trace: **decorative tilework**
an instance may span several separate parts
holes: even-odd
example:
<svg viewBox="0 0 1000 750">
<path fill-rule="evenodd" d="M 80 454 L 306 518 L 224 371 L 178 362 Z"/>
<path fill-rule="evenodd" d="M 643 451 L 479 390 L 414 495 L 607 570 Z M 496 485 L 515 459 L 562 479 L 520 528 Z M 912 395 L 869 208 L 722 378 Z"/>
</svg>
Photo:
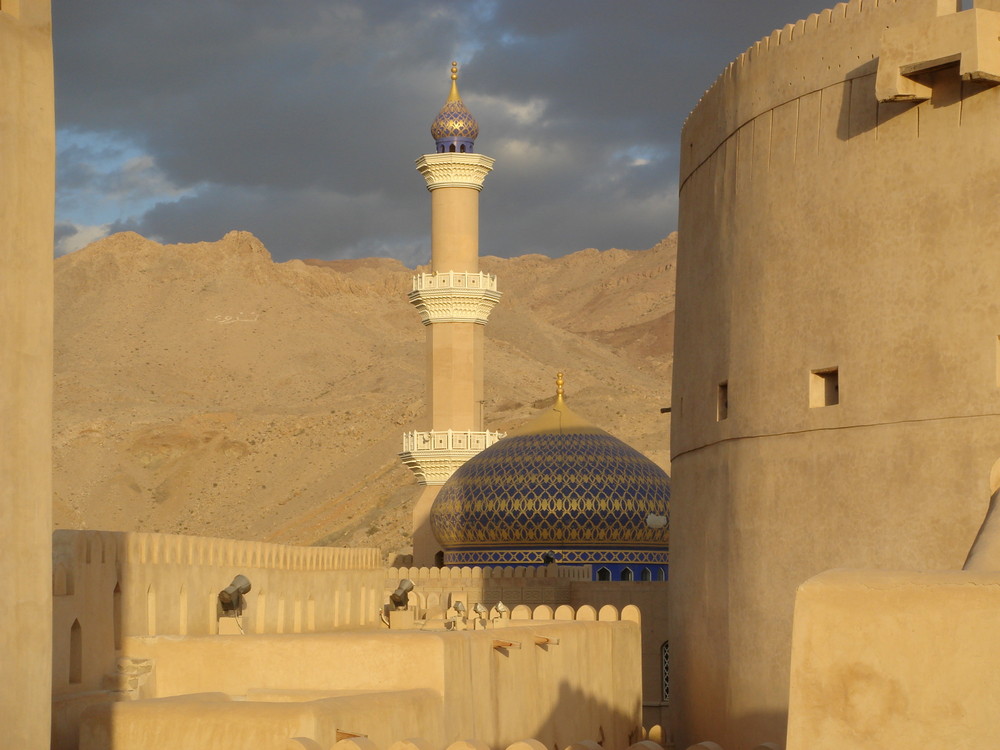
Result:
<svg viewBox="0 0 1000 750">
<path fill-rule="evenodd" d="M 522 564 L 540 562 L 540 555 L 550 549 L 561 551 L 565 563 L 602 561 L 612 561 L 614 554 L 628 555 L 619 562 L 642 562 L 639 550 L 647 550 L 665 564 L 670 527 L 652 528 L 645 522 L 648 515 L 669 516 L 670 479 L 657 465 L 621 441 L 603 432 L 533 434 L 509 437 L 488 448 L 462 466 L 445 485 L 430 511 L 432 527 L 451 564 Z M 459 553 L 477 553 L 477 563 L 459 561 Z M 486 563 L 485 556 L 496 555 Z"/>
<path fill-rule="evenodd" d="M 475 141 L 479 134 L 479 125 L 460 99 L 447 101 L 431 125 L 431 135 L 436 140 L 441 140 L 453 138 L 463 138 Z"/>
<path fill-rule="evenodd" d="M 629 565 L 669 565 L 669 553 L 665 551 L 614 549 L 594 550 L 553 550 L 547 549 L 445 551 L 445 564 L 458 566 L 537 565 L 543 564 L 543 555 L 552 551 L 558 563 L 567 565 L 602 564 Z"/>
</svg>

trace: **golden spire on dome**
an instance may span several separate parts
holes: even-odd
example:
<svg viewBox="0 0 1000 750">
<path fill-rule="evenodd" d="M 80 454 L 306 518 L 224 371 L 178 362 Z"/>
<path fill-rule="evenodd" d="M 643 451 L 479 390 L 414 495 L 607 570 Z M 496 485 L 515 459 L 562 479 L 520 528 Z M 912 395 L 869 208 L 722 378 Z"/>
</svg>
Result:
<svg viewBox="0 0 1000 750">
<path fill-rule="evenodd" d="M 478 124 L 462 101 L 457 85 L 458 73 L 458 61 L 451 61 L 451 87 L 447 100 L 431 126 L 431 133 L 436 142 L 438 152 L 473 152 L 474 142 L 479 133 Z"/>
<path fill-rule="evenodd" d="M 541 412 L 537 417 L 521 427 L 510 432 L 508 436 L 518 436 L 549 433 L 608 434 L 596 427 L 572 411 L 565 402 L 564 375 L 560 370 L 556 377 L 556 395 L 554 403 L 547 409 Z"/>
</svg>

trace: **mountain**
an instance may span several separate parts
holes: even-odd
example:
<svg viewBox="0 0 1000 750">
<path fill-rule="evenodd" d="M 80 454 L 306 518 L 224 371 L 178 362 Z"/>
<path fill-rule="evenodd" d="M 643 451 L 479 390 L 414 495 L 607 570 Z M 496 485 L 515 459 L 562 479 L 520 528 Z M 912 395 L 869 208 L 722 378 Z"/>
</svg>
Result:
<svg viewBox="0 0 1000 750">
<path fill-rule="evenodd" d="M 403 432 L 423 426 L 424 328 L 406 298 L 414 272 L 392 259 L 274 262 L 261 242 L 248 232 L 231 232 L 217 242 L 163 245 L 130 232 L 113 235 L 55 261 L 54 517 L 57 528 L 92 528 L 198 534 L 299 544 L 378 545 L 386 552 L 408 550 L 411 507 L 419 488 L 397 458 Z M 669 471 L 669 417 L 658 410 L 670 402 L 676 234 L 646 251 L 586 250 L 555 259 L 539 255 L 482 259 L 482 269 L 496 274 L 503 296 L 486 329 L 486 419 L 490 429 L 509 430 L 530 418 L 553 399 L 555 372 L 565 371 L 567 400 L 576 412 L 632 445 Z"/>
</svg>

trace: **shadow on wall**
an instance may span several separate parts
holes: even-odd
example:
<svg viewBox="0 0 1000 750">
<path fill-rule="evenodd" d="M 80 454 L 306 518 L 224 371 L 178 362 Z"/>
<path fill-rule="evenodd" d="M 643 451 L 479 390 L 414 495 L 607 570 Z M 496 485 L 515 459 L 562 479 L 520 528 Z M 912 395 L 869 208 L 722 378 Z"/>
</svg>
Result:
<svg viewBox="0 0 1000 750">
<path fill-rule="evenodd" d="M 894 119 L 912 112 L 922 101 L 878 101 L 876 93 L 876 71 L 878 60 L 877 58 L 854 69 L 847 74 L 845 83 L 841 85 L 841 103 L 837 125 L 838 140 L 846 141 L 874 130 Z M 958 62 L 951 65 L 924 73 L 913 78 L 931 88 L 930 100 L 933 107 L 944 107 L 964 100 L 991 88 L 993 84 L 986 82 L 964 81 L 959 77 Z M 912 127 L 916 136 L 918 124 L 915 118 Z"/>
<path fill-rule="evenodd" d="M 595 740 L 602 748 L 623 750 L 644 739 L 643 729 L 637 717 L 641 715 L 641 701 L 636 702 L 634 715 L 630 716 L 619 710 L 614 710 L 612 704 L 593 694 L 587 695 L 562 680 L 555 686 L 548 684 L 542 678 L 533 690 L 544 692 L 550 690 L 558 691 L 558 698 L 554 708 L 531 736 L 540 740 L 548 747 L 562 748 L 586 740 Z M 604 689 L 610 691 L 616 690 L 614 685 L 603 685 Z M 594 658 L 613 658 L 611 653 Z M 580 663 L 579 668 L 584 671 L 587 667 L 586 663 Z M 556 650 L 560 646 L 549 646 Z M 604 716 L 604 722 L 597 718 Z"/>
<path fill-rule="evenodd" d="M 733 715 L 731 723 L 733 731 L 730 736 L 739 737 L 746 747 L 755 748 L 772 745 L 776 748 L 783 748 L 785 744 L 785 736 L 787 729 L 788 715 L 787 711 L 773 712 L 754 712 L 741 715 Z M 780 732 L 776 733 L 774 727 L 782 727 Z"/>
</svg>

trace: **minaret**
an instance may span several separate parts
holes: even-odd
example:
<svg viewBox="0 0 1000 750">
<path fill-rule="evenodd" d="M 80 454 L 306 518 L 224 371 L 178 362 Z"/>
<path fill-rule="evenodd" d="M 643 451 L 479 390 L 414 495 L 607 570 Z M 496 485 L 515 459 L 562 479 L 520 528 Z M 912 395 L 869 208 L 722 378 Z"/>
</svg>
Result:
<svg viewBox="0 0 1000 750">
<path fill-rule="evenodd" d="M 479 271 L 478 238 L 478 202 L 483 183 L 495 160 L 474 152 L 474 144 L 480 128 L 460 98 L 457 84 L 458 66 L 452 62 L 450 95 L 431 127 L 437 153 L 423 155 L 415 162 L 431 194 L 431 272 L 415 275 L 409 300 L 419 311 L 427 332 L 427 402 L 429 430 L 404 434 L 402 460 L 414 472 L 423 488 L 413 513 L 414 565 L 433 565 L 438 548 L 429 524 L 430 508 L 441 486 L 459 466 L 502 436 L 483 429 L 483 354 L 484 328 L 489 314 L 499 299 L 495 276 Z"/>
</svg>

